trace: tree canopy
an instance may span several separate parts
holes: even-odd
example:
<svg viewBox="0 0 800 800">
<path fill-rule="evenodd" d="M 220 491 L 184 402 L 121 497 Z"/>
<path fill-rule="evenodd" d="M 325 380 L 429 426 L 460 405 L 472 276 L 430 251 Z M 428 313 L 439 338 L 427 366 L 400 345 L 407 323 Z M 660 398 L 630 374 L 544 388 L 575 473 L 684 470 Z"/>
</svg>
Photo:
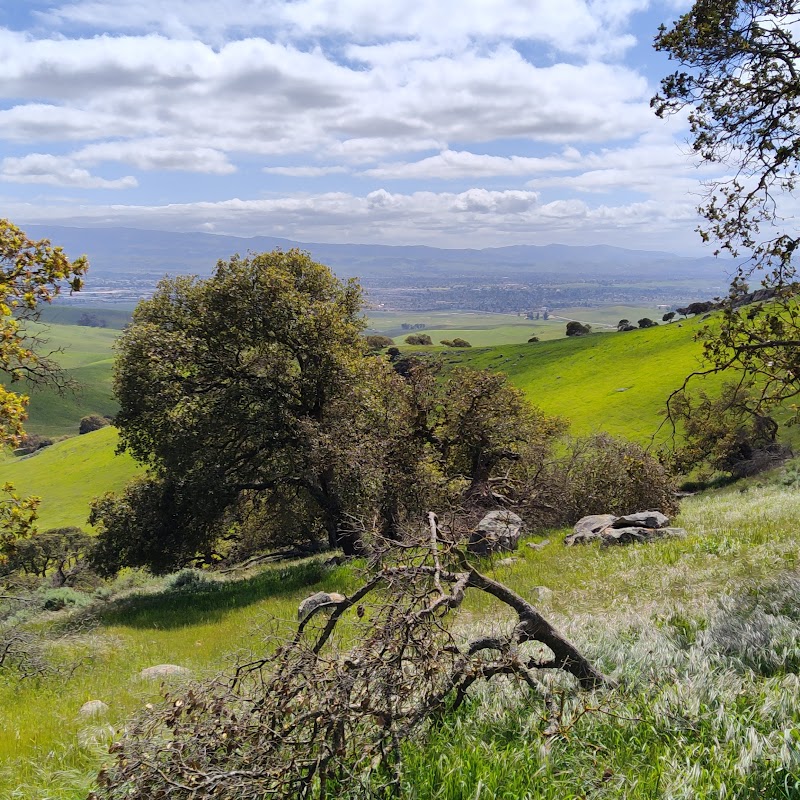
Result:
<svg viewBox="0 0 800 800">
<path fill-rule="evenodd" d="M 669 29 L 661 27 L 654 47 L 665 52 L 682 67 L 665 78 L 651 104 L 660 117 L 688 108 L 692 148 L 701 160 L 726 166 L 726 177 L 708 183 L 708 194 L 699 210 L 705 222 L 698 228 L 703 240 L 716 242 L 718 252 L 747 258 L 731 284 L 718 327 L 707 326 L 703 334 L 710 371 L 738 370 L 742 376 L 754 377 L 753 410 L 759 414 L 800 394 L 800 320 L 797 309 L 798 284 L 795 254 L 800 238 L 790 196 L 797 184 L 800 161 L 800 41 L 799 37 L 800 5 L 796 0 L 700 0 Z M 767 301 L 751 302 L 749 283 L 756 275 L 770 291 Z"/>
</svg>

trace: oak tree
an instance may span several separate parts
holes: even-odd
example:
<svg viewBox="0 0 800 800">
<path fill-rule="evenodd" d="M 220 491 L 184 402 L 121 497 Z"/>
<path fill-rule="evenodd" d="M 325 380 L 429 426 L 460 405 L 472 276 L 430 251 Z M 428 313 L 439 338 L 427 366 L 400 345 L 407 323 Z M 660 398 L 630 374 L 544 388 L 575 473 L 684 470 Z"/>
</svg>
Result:
<svg viewBox="0 0 800 800">
<path fill-rule="evenodd" d="M 700 0 L 669 29 L 662 26 L 655 41 L 656 49 L 665 52 L 681 66 L 662 80 L 660 92 L 650 102 L 660 117 L 688 109 L 692 148 L 701 161 L 724 166 L 725 176 L 707 183 L 707 196 L 699 209 L 703 222 L 698 230 L 704 240 L 716 242 L 717 251 L 745 260 L 731 284 L 718 325 L 708 325 L 702 333 L 709 371 L 735 370 L 743 377 L 756 378 L 751 399 L 753 413 L 764 415 L 772 406 L 794 400 L 800 393 L 800 316 L 797 305 L 799 289 L 795 256 L 800 239 L 794 214 L 792 194 L 797 184 L 800 161 L 800 4 L 795 0 Z M 767 292 L 763 301 L 751 302 L 749 280 L 760 279 Z"/>
</svg>

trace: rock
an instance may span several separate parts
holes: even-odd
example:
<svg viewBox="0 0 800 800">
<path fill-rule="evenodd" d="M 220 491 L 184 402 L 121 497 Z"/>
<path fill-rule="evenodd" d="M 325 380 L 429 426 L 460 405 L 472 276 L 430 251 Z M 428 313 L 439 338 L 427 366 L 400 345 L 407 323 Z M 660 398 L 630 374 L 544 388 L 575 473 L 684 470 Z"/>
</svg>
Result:
<svg viewBox="0 0 800 800">
<path fill-rule="evenodd" d="M 329 603 L 340 603 L 346 599 L 343 595 L 333 592 L 330 593 L 321 591 L 304 599 L 300 604 L 298 608 L 298 621 L 302 621 L 317 608 L 322 605 Z"/>
<path fill-rule="evenodd" d="M 101 700 L 90 700 L 82 705 L 79 711 L 79 715 L 87 717 L 94 716 L 98 716 L 104 714 L 109 710 L 109 706 Z"/>
<path fill-rule="evenodd" d="M 649 542 L 664 538 L 680 538 L 686 535 L 686 531 L 680 528 L 666 527 L 661 528 L 627 527 L 625 528 L 609 528 L 603 533 L 601 546 L 608 546 Z"/>
<path fill-rule="evenodd" d="M 534 601 L 540 603 L 549 601 L 553 595 L 553 591 L 547 587 L 543 586 L 535 586 L 530 591 L 531 596 Z"/>
<path fill-rule="evenodd" d="M 519 561 L 519 558 L 513 557 L 509 557 L 498 560 L 496 563 L 496 566 L 508 567 L 511 566 Z"/>
<path fill-rule="evenodd" d="M 642 528 L 665 528 L 669 523 L 669 519 L 663 514 L 657 511 L 646 511 L 620 517 L 610 525 L 614 528 L 641 527 Z"/>
<path fill-rule="evenodd" d="M 549 543 L 549 539 L 546 539 L 541 542 L 537 543 L 532 542 L 528 542 L 527 545 L 530 549 L 535 550 L 541 550 L 545 548 Z"/>
<path fill-rule="evenodd" d="M 602 532 L 614 523 L 617 519 L 616 515 L 606 514 L 584 516 L 574 526 L 573 533 L 565 537 L 564 544 L 568 546 L 573 546 L 577 544 L 584 544 L 602 538 Z"/>
<path fill-rule="evenodd" d="M 468 551 L 476 555 L 488 555 L 496 552 L 517 550 L 523 522 L 517 514 L 506 510 L 495 510 L 486 514 L 477 526 L 470 538 L 468 545 Z"/>
<path fill-rule="evenodd" d="M 177 665 L 169 664 L 162 664 L 143 669 L 140 673 L 140 678 L 146 680 L 155 680 L 173 677 L 187 677 L 191 674 L 189 669 Z"/>
</svg>

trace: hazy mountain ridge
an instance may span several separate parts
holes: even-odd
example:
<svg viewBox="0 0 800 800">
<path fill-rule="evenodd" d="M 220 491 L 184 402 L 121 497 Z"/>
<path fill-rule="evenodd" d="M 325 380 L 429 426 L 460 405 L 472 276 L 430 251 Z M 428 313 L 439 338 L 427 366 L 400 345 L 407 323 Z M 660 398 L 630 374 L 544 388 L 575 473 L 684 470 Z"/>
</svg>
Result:
<svg viewBox="0 0 800 800">
<path fill-rule="evenodd" d="M 541 282 L 594 279 L 680 280 L 689 278 L 722 281 L 732 268 L 732 262 L 712 257 L 692 258 L 665 252 L 628 249 L 605 245 L 575 246 L 557 244 L 543 245 L 516 245 L 479 249 L 450 249 L 425 246 L 403 246 L 359 244 L 304 243 L 277 237 L 258 236 L 249 238 L 205 233 L 183 233 L 123 228 L 78 228 L 50 225 L 26 225 L 26 232 L 35 238 L 48 237 L 73 257 L 83 253 L 89 256 L 93 276 L 136 273 L 144 275 L 187 274 L 209 275 L 218 260 L 232 255 L 297 247 L 310 252 L 314 259 L 327 264 L 342 278 L 359 277 L 367 286 L 434 285 L 440 282 L 512 281 Z"/>
</svg>

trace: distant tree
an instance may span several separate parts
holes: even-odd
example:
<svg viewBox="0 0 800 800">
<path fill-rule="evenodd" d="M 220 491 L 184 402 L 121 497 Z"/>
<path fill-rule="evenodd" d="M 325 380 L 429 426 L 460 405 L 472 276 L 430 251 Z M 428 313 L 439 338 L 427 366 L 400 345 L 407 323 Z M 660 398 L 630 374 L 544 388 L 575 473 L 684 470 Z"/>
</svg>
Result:
<svg viewBox="0 0 800 800">
<path fill-rule="evenodd" d="M 79 435 L 81 435 L 95 431 L 107 426 L 110 424 L 109 420 L 97 414 L 92 414 L 83 417 L 80 421 L 79 426 Z"/>
<path fill-rule="evenodd" d="M 665 313 L 662 318 L 662 321 L 668 323 L 672 321 L 673 320 L 675 316 L 675 311 L 672 311 Z"/>
<path fill-rule="evenodd" d="M 687 315 L 694 315 L 705 314 L 714 308 L 714 302 L 705 301 L 703 302 L 694 302 L 689 305 L 686 310 Z"/>
<path fill-rule="evenodd" d="M 447 347 L 452 347 L 455 345 L 454 344 L 453 340 L 445 339 L 444 340 L 440 340 L 440 344 Z"/>
<path fill-rule="evenodd" d="M 566 334 L 568 337 L 573 336 L 582 336 L 590 333 L 591 329 L 591 325 L 586 325 L 574 320 L 567 323 L 566 330 Z"/>
<path fill-rule="evenodd" d="M 658 325 L 658 323 L 649 318 L 646 317 L 638 320 L 638 326 L 643 329 L 650 328 Z"/>
<path fill-rule="evenodd" d="M 402 354 L 398 347 L 389 347 L 386 354 L 389 358 L 390 361 L 395 361 L 400 358 Z"/>
<path fill-rule="evenodd" d="M 411 334 L 405 338 L 405 343 L 409 345 L 432 345 L 432 340 L 430 336 L 426 334 Z"/>
<path fill-rule="evenodd" d="M 382 335 L 369 335 L 365 337 L 367 345 L 370 350 L 379 350 L 394 345 L 394 341 L 392 338 Z"/>
<path fill-rule="evenodd" d="M 627 330 L 631 324 L 628 319 L 622 319 L 618 321 L 617 326 L 618 331 Z"/>
<path fill-rule="evenodd" d="M 452 341 L 452 346 L 458 348 L 467 348 L 471 347 L 471 343 L 462 338 L 457 337 Z"/>
<path fill-rule="evenodd" d="M 527 341 L 529 343 L 536 343 L 540 341 L 539 337 L 535 336 L 531 336 Z"/>
</svg>

